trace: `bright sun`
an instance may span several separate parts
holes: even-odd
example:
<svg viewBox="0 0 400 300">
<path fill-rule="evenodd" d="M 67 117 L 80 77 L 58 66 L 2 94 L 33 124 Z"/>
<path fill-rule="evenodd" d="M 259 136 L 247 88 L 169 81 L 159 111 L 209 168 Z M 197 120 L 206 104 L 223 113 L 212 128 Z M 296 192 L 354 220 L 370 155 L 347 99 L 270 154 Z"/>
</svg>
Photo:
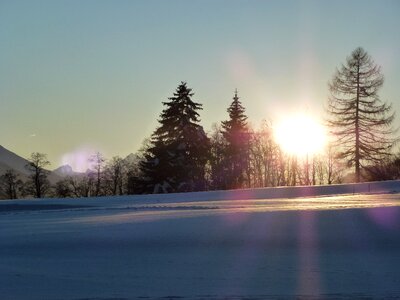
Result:
<svg viewBox="0 0 400 300">
<path fill-rule="evenodd" d="M 285 152 L 298 156 L 312 155 L 321 152 L 326 142 L 326 134 L 323 126 L 317 122 L 312 117 L 305 115 L 296 115 L 294 116 L 288 117 L 280 121 L 275 128 L 274 133 L 276 140 Z"/>
</svg>

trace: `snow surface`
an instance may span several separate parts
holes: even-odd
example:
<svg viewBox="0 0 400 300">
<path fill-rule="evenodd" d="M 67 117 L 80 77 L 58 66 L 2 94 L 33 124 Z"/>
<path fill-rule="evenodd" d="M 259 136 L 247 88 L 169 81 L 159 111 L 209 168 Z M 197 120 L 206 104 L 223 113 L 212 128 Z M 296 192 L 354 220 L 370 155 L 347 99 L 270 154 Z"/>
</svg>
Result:
<svg viewBox="0 0 400 300">
<path fill-rule="evenodd" d="M 400 193 L 379 194 L 371 185 L 368 190 L 373 194 L 356 194 L 340 195 L 339 186 L 334 196 L 299 198 L 259 198 L 256 190 L 162 195 L 111 197 L 80 199 L 59 199 L 0 201 L 0 299 L 144 299 L 148 298 L 177 299 L 400 299 Z M 386 192 L 393 192 L 400 183 L 392 182 L 386 186 Z M 281 189 L 281 196 L 291 189 Z"/>
</svg>

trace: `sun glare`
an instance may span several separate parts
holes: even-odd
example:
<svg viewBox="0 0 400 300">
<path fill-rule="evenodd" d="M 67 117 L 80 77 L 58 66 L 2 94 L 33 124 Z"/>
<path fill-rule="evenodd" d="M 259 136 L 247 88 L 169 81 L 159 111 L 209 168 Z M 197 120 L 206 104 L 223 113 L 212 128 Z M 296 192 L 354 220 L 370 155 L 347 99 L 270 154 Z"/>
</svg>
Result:
<svg viewBox="0 0 400 300">
<path fill-rule="evenodd" d="M 67 165 L 71 166 L 74 171 L 79 172 L 86 172 L 91 167 L 91 163 L 89 161 L 90 156 L 97 152 L 94 147 L 86 146 L 82 146 L 78 148 L 77 148 L 70 152 L 63 154 L 62 158 L 61 159 L 61 164 L 63 165 Z"/>
<path fill-rule="evenodd" d="M 285 152 L 298 156 L 312 155 L 321 152 L 326 142 L 326 134 L 323 126 L 308 115 L 297 115 L 295 116 L 289 117 L 282 120 L 276 126 L 274 131 L 275 139 Z"/>
</svg>

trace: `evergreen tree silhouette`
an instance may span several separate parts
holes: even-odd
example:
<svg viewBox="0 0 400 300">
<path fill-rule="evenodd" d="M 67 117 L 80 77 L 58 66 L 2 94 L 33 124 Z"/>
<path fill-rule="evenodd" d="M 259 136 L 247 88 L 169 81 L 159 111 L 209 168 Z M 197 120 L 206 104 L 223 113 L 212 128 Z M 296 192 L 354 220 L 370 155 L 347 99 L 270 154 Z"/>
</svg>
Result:
<svg viewBox="0 0 400 300">
<path fill-rule="evenodd" d="M 154 132 L 151 138 L 150 145 L 145 155 L 145 159 L 141 162 L 140 167 L 142 174 L 141 184 L 145 193 L 198 191 L 205 189 L 205 165 L 207 161 L 209 152 L 209 140 L 199 122 L 200 122 L 198 111 L 202 109 L 202 105 L 191 100 L 193 96 L 192 89 L 188 88 L 186 82 L 181 82 L 173 95 L 168 101 L 162 103 L 166 107 L 160 115 L 159 121 L 160 125 Z"/>
<path fill-rule="evenodd" d="M 227 110 L 230 119 L 222 122 L 222 132 L 226 141 L 225 156 L 225 164 L 224 162 L 225 170 L 225 188 L 231 189 L 244 187 L 243 186 L 246 179 L 246 172 L 248 171 L 249 159 L 249 140 L 250 136 L 247 121 L 247 117 L 245 114 L 245 110 L 240 101 L 236 90 L 231 104 Z"/>
</svg>

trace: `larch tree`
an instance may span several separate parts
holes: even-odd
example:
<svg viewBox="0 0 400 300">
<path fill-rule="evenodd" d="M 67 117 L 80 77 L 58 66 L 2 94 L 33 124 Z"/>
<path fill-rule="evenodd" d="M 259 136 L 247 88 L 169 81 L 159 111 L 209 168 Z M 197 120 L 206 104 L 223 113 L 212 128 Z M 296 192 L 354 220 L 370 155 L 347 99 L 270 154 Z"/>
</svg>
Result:
<svg viewBox="0 0 400 300">
<path fill-rule="evenodd" d="M 327 108 L 328 116 L 328 125 L 336 140 L 335 146 L 338 148 L 338 158 L 344 159 L 349 167 L 355 167 L 355 178 L 357 182 L 361 181 L 362 172 L 368 165 L 378 163 L 390 155 L 391 149 L 395 140 L 393 137 L 394 132 L 391 126 L 394 119 L 394 115 L 391 105 L 381 101 L 378 95 L 379 89 L 383 86 L 384 78 L 381 72 L 381 67 L 376 64 L 364 49 L 358 47 L 351 54 L 343 65 L 336 71 L 331 82 L 329 83 L 330 95 Z"/>
<path fill-rule="evenodd" d="M 197 103 L 192 100 L 193 94 L 192 89 L 188 88 L 186 82 L 181 82 L 173 95 L 167 102 L 163 102 L 165 108 L 160 115 L 159 121 L 160 125 L 152 135 L 150 145 L 140 166 L 142 179 L 143 191 L 155 193 L 164 192 L 174 192 L 195 191 L 204 190 L 205 186 L 205 167 L 209 154 L 209 140 L 204 131 L 203 127 L 199 124 L 200 120 L 198 111 L 202 109 L 202 104 Z"/>
<path fill-rule="evenodd" d="M 236 89 L 232 102 L 228 108 L 227 111 L 229 115 L 229 119 L 222 122 L 222 132 L 226 141 L 225 158 L 225 176 L 227 184 L 226 188 L 232 189 L 243 187 L 246 180 L 249 181 L 248 177 L 249 169 L 249 150 L 250 134 L 247 122 L 247 117 L 245 114 L 245 109 L 240 101 Z M 250 181 L 246 183 L 250 186 Z"/>
</svg>

